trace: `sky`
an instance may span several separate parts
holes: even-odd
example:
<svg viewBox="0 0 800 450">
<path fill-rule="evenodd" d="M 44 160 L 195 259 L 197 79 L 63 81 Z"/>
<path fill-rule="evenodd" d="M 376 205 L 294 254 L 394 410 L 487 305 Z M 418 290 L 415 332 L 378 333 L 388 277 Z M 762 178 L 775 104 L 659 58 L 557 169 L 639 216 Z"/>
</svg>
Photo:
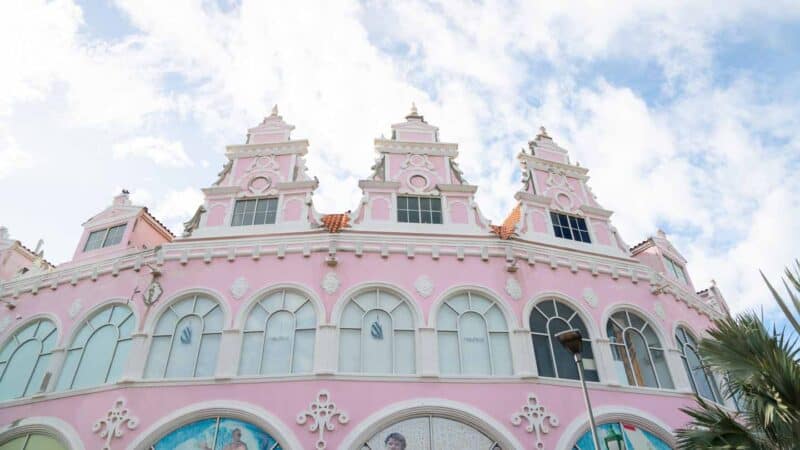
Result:
<svg viewBox="0 0 800 450">
<path fill-rule="evenodd" d="M 84 221 L 110 204 L 112 196 L 125 188 L 177 234 L 202 201 L 201 188 L 212 184 L 223 164 L 225 145 L 243 143 L 247 128 L 256 126 L 276 103 L 286 121 L 296 126 L 293 138 L 309 138 L 308 172 L 321 180 L 314 202 L 320 212 L 340 212 L 355 207 L 360 197 L 357 181 L 368 176 L 374 157 L 373 141 L 406 115 L 413 101 L 429 122 L 439 127 L 442 141 L 459 143 L 459 162 L 469 182 L 479 185 L 477 200 L 484 214 L 497 224 L 512 207 L 521 179 L 516 154 L 542 127 L 590 173 L 590 185 L 627 243 L 633 245 L 663 229 L 689 262 L 688 270 L 699 290 L 716 281 L 734 312 L 762 308 L 775 318 L 777 310 L 760 277 L 759 269 L 775 282 L 800 253 L 800 43 L 800 1 L 665 2 L 540 2 L 416 1 L 372 2 L 236 1 L 32 0 L 0 4 L 0 223 L 30 248 L 42 237 L 47 260 L 59 264 L 72 258 Z"/>
</svg>

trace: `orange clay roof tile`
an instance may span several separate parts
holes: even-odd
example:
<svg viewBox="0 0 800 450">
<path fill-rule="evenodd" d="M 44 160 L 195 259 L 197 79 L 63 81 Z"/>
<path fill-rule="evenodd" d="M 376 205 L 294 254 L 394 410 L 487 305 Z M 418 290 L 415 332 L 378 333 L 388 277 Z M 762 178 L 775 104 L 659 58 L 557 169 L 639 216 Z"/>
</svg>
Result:
<svg viewBox="0 0 800 450">
<path fill-rule="evenodd" d="M 341 214 L 329 214 L 322 217 L 322 226 L 326 228 L 329 232 L 334 233 L 339 232 L 343 228 L 349 226 L 349 213 L 343 213 Z"/>
<path fill-rule="evenodd" d="M 502 239 L 505 240 L 509 239 L 514 233 L 516 226 L 520 220 L 521 216 L 521 204 L 518 204 L 509 214 L 505 219 L 501 225 L 491 225 L 491 232 L 495 234 Z"/>
</svg>

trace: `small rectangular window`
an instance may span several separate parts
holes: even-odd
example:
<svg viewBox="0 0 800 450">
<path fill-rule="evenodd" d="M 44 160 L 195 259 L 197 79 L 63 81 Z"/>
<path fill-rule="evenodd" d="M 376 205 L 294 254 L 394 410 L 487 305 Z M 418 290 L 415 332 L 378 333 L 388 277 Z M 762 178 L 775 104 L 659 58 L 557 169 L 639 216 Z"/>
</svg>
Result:
<svg viewBox="0 0 800 450">
<path fill-rule="evenodd" d="M 123 224 L 112 227 L 94 231 L 89 234 L 84 248 L 84 252 L 120 244 L 127 224 Z"/>
<path fill-rule="evenodd" d="M 578 241 L 587 243 L 591 243 L 591 241 L 586 222 L 584 218 L 559 213 L 551 212 L 550 214 L 555 236 L 559 238 Z"/>
<path fill-rule="evenodd" d="M 668 257 L 664 256 L 665 265 L 667 268 L 667 272 L 674 276 L 678 280 L 688 285 L 688 280 L 684 271 L 683 267 Z"/>
<path fill-rule="evenodd" d="M 436 197 L 398 196 L 397 200 L 398 214 L 398 222 L 407 223 L 442 224 L 442 212 L 441 199 Z"/>
<path fill-rule="evenodd" d="M 255 225 L 272 224 L 276 223 L 277 209 L 277 204 L 278 200 L 275 198 L 261 198 L 263 199 L 237 200 L 234 207 L 232 222 L 232 226 L 242 226 Z"/>
</svg>

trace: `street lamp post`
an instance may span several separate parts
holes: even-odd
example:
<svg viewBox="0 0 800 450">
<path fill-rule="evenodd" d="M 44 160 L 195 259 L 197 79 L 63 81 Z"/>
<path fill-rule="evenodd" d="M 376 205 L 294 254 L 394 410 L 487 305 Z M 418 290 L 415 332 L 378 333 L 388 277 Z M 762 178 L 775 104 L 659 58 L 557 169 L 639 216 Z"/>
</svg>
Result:
<svg viewBox="0 0 800 450">
<path fill-rule="evenodd" d="M 601 448 L 597 434 L 595 421 L 583 372 L 583 366 L 581 350 L 582 344 L 582 335 L 579 330 L 574 329 L 555 334 L 559 341 L 568 351 L 572 353 L 577 366 L 579 376 L 589 417 L 591 432 L 594 444 L 596 450 L 601 450 Z"/>
</svg>

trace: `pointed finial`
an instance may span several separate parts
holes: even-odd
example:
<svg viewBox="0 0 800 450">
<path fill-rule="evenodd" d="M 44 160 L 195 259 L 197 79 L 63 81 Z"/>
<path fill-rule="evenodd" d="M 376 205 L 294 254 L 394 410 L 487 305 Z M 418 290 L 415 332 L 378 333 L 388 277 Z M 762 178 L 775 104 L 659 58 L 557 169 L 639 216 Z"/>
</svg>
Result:
<svg viewBox="0 0 800 450">
<path fill-rule="evenodd" d="M 540 126 L 540 132 L 538 136 L 536 137 L 549 137 L 544 126 Z"/>
<path fill-rule="evenodd" d="M 715 279 L 713 279 L 712 277 L 711 282 L 712 287 L 717 287 L 717 283 Z"/>
<path fill-rule="evenodd" d="M 278 106 L 279 105 L 275 104 L 272 109 L 271 114 L 273 116 L 277 116 L 278 114 Z"/>
<path fill-rule="evenodd" d="M 418 115 L 417 106 L 416 108 L 415 102 L 412 102 L 411 111 L 410 115 L 414 115 L 414 116 Z"/>
</svg>

